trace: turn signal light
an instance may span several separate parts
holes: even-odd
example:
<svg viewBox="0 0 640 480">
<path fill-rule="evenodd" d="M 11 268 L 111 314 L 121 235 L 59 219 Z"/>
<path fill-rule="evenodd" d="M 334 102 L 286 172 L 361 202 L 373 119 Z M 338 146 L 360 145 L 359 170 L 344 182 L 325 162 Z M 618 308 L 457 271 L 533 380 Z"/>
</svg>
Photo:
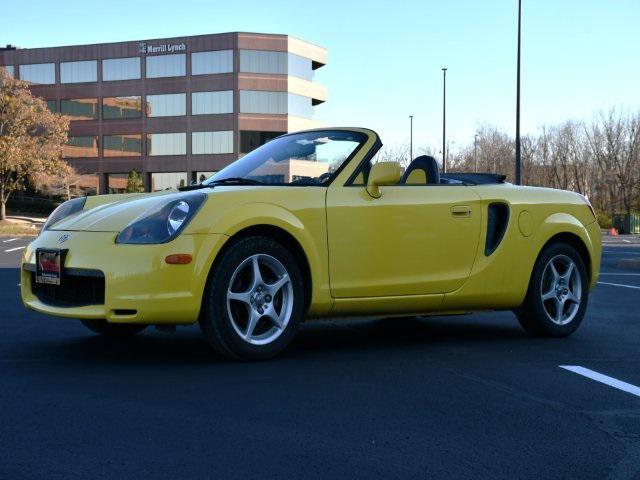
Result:
<svg viewBox="0 0 640 480">
<path fill-rule="evenodd" d="M 173 255 L 169 255 L 165 258 L 165 262 L 168 264 L 182 265 L 189 264 L 192 260 L 192 256 L 188 254 L 171 254 Z"/>
</svg>

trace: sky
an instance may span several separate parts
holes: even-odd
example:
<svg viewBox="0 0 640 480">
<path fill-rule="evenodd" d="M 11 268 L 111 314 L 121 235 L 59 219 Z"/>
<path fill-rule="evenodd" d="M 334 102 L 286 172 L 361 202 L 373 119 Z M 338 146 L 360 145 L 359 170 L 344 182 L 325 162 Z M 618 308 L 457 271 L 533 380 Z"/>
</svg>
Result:
<svg viewBox="0 0 640 480">
<path fill-rule="evenodd" d="M 316 118 L 331 126 L 362 126 L 377 130 L 385 144 L 409 143 L 409 115 L 414 115 L 414 144 L 438 147 L 442 142 L 442 67 L 447 67 L 447 135 L 452 151 L 471 143 L 478 127 L 491 124 L 513 134 L 515 127 L 517 0 L 469 0 L 377 1 L 324 0 L 306 1 L 250 0 L 234 1 L 158 0 L 141 2 L 113 0 L 97 3 L 73 0 L 14 2 L 0 0 L 1 21 L 0 44 L 13 44 L 27 48 L 148 39 L 236 31 L 289 34 L 328 48 L 328 64 L 317 71 L 315 79 L 329 88 L 329 100 L 316 108 Z M 640 0 L 523 0 L 522 27 L 522 134 L 534 133 L 543 125 L 552 125 L 568 120 L 589 120 L 613 107 L 631 112 L 640 110 Z"/>
</svg>

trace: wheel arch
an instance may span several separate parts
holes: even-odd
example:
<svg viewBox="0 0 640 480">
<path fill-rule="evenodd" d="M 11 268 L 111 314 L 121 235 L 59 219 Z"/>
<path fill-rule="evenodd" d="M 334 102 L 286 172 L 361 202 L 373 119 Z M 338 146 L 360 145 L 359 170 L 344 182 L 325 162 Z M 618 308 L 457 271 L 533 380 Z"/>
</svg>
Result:
<svg viewBox="0 0 640 480">
<path fill-rule="evenodd" d="M 561 232 L 554 235 L 546 241 L 539 253 L 538 258 L 546 247 L 554 243 L 559 243 L 559 242 L 567 244 L 571 246 L 577 251 L 584 263 L 589 276 L 589 282 L 591 282 L 592 272 L 592 261 L 590 252 L 582 238 L 574 233 L 568 232 Z"/>
<path fill-rule="evenodd" d="M 311 302 L 313 283 L 310 264 L 306 254 L 300 242 L 288 231 L 278 226 L 271 224 L 262 223 L 243 227 L 239 230 L 233 233 L 216 256 L 210 270 L 210 274 L 214 270 L 225 252 L 240 240 L 253 236 L 260 236 L 270 238 L 280 243 L 293 254 L 300 268 L 304 284 L 304 311 L 307 312 Z"/>
</svg>

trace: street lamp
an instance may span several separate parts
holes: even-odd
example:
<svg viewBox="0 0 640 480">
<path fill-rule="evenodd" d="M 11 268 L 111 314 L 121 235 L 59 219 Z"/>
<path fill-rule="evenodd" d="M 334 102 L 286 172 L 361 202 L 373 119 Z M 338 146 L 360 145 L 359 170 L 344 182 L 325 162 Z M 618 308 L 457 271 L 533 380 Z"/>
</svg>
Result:
<svg viewBox="0 0 640 480">
<path fill-rule="evenodd" d="M 476 173 L 478 172 L 477 159 L 477 140 L 479 135 L 476 133 L 474 137 L 474 172 Z"/>
<path fill-rule="evenodd" d="M 413 159 L 413 115 L 409 115 L 410 121 L 410 150 L 409 161 L 410 163 Z"/>
<path fill-rule="evenodd" d="M 442 67 L 443 75 L 443 119 L 442 117 L 443 127 L 442 126 L 443 132 L 442 148 L 443 156 L 443 172 L 446 173 L 447 169 L 447 163 L 446 165 L 447 160 L 446 155 L 447 157 L 446 148 L 446 75 L 447 67 Z"/>
<path fill-rule="evenodd" d="M 517 36 L 518 34 L 517 43 L 517 81 L 516 104 L 516 134 L 515 157 L 515 181 L 516 185 L 520 185 L 521 181 L 521 152 L 520 129 L 520 86 L 521 42 L 521 11 L 522 1 L 518 0 L 518 29 Z"/>
</svg>

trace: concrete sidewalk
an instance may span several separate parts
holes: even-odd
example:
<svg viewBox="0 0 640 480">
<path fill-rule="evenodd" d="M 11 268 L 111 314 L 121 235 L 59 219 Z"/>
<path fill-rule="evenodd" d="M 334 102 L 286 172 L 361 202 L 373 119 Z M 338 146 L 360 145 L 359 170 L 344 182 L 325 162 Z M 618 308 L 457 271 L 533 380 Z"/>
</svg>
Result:
<svg viewBox="0 0 640 480">
<path fill-rule="evenodd" d="M 7 216 L 7 220 L 12 223 L 18 223 L 42 224 L 46 221 L 47 217 L 33 216 L 26 215 L 20 214 L 16 215 L 10 214 Z"/>
</svg>

